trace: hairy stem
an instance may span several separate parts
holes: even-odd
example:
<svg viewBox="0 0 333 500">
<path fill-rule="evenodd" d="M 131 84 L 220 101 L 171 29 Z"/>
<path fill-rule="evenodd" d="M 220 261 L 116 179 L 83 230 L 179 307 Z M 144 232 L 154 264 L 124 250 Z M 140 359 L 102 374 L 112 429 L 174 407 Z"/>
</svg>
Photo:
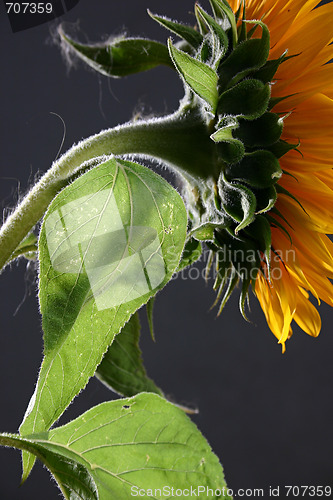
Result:
<svg viewBox="0 0 333 500">
<path fill-rule="evenodd" d="M 85 162 L 95 157 L 112 154 L 116 155 L 133 154 L 154 158 L 163 161 L 185 177 L 200 178 L 215 177 L 215 147 L 209 136 L 206 126 L 196 112 L 182 109 L 174 114 L 163 118 L 144 121 L 130 122 L 124 125 L 103 131 L 86 139 L 75 145 L 66 153 L 56 161 L 46 173 L 34 186 L 4 223 L 0 231 L 0 270 L 10 261 L 12 254 L 27 234 L 43 216 L 48 206 L 57 193 L 68 184 L 70 176 Z"/>
</svg>

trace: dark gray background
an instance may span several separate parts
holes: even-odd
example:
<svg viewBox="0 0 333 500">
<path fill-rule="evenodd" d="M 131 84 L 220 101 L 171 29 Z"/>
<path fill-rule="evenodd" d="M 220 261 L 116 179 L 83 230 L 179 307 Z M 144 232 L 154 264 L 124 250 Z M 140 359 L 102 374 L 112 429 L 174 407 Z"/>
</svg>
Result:
<svg viewBox="0 0 333 500">
<path fill-rule="evenodd" d="M 323 323 L 321 336 L 315 340 L 295 328 L 284 355 L 267 326 L 256 300 L 252 297 L 252 324 L 246 323 L 239 314 L 236 294 L 219 319 L 209 309 L 214 299 L 213 291 L 200 280 L 175 280 L 158 295 L 155 313 L 156 345 L 151 341 L 145 322 L 142 339 L 145 362 L 149 373 L 174 401 L 200 407 L 200 414 L 193 418 L 224 465 L 228 483 L 231 488 L 264 488 L 268 492 L 269 485 L 333 485 L 332 462 L 332 374 L 332 311 L 324 303 L 320 307 Z M 13 34 L 2 3 L 0 7 L 1 51 L 1 192 L 2 208 L 10 207 L 17 196 L 22 196 L 37 174 L 46 170 L 56 156 L 63 134 L 63 124 L 52 112 L 59 114 L 67 126 L 63 151 L 82 138 L 130 119 L 134 110 L 161 113 L 175 109 L 182 94 L 182 84 L 171 70 L 163 68 L 122 80 L 108 80 L 80 67 L 68 74 L 58 47 L 51 43 L 50 24 Z M 16 432 L 34 388 L 42 354 L 41 321 L 35 296 L 36 286 L 34 271 L 21 261 L 1 276 L 0 397 L 1 401 L 0 426 L 1 431 Z M 193 0 L 150 0 L 96 1 L 82 0 L 63 20 L 71 22 L 80 21 L 81 37 L 96 41 L 126 29 L 131 35 L 144 35 L 164 41 L 168 35 L 147 16 L 145 8 L 180 19 L 193 20 Z M 59 499 L 58 489 L 49 480 L 48 473 L 38 464 L 24 486 L 20 488 L 20 458 L 18 451 L 1 449 L 0 500 Z M 61 419 L 62 424 L 103 400 L 114 397 L 94 378 Z"/>
</svg>

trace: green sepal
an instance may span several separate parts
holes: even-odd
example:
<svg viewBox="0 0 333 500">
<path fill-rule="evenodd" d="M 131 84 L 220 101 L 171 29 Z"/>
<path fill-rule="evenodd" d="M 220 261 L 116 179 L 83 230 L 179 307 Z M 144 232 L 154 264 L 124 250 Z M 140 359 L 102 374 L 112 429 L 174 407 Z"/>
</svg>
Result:
<svg viewBox="0 0 333 500">
<path fill-rule="evenodd" d="M 206 39 L 208 34 L 209 36 L 210 31 L 207 25 L 207 24 L 202 17 L 202 16 L 199 15 L 199 13 L 195 7 L 194 11 L 198 27 L 201 34 L 202 34 Z"/>
<path fill-rule="evenodd" d="M 234 180 L 238 181 L 242 181 L 251 186 L 258 188 L 266 188 L 275 184 L 282 174 L 282 171 L 278 161 L 271 152 L 264 150 L 259 150 L 252 153 L 247 153 L 241 161 L 240 163 L 231 166 L 227 165 L 225 172 L 226 177 L 230 181 Z"/>
<path fill-rule="evenodd" d="M 284 175 L 288 176 L 292 178 L 298 183 L 299 181 L 297 177 L 289 172 L 283 169 L 282 170 Z"/>
<path fill-rule="evenodd" d="M 203 42 L 200 48 L 197 59 L 203 62 L 204 63 L 210 64 L 212 60 L 213 56 L 213 52 L 212 47 L 214 46 L 214 42 L 213 37 L 209 34 L 208 33 L 205 37 Z"/>
<path fill-rule="evenodd" d="M 252 191 L 243 185 L 241 184 L 228 182 L 223 175 L 219 177 L 218 185 L 219 193 L 221 201 L 221 205 L 224 211 L 237 222 L 240 222 L 235 229 L 235 234 L 248 225 L 254 220 L 256 208 L 256 199 Z"/>
<path fill-rule="evenodd" d="M 153 13 L 148 9 L 147 11 L 150 17 L 161 25 L 181 38 L 190 44 L 194 49 L 198 49 L 202 42 L 203 42 L 203 38 L 202 34 L 197 31 L 193 28 L 189 26 L 176 22 L 164 16 L 159 16 Z"/>
<path fill-rule="evenodd" d="M 274 226 L 282 230 L 285 234 L 289 240 L 291 245 L 293 244 L 292 238 L 291 238 L 290 234 L 284 226 L 273 217 L 269 214 L 266 214 L 266 217 L 269 222 L 271 226 Z"/>
<path fill-rule="evenodd" d="M 269 111 L 273 110 L 273 108 L 281 102 L 282 102 L 287 99 L 287 98 L 293 96 L 291 95 L 286 95 L 288 96 L 275 97 L 271 97 L 269 102 L 267 110 Z M 293 95 L 295 95 L 294 93 Z"/>
<path fill-rule="evenodd" d="M 209 0 L 215 17 L 217 21 L 223 21 L 227 18 L 231 26 L 232 32 L 233 46 L 236 47 L 238 40 L 237 24 L 236 21 L 235 16 L 230 6 L 226 0 Z"/>
<path fill-rule="evenodd" d="M 232 131 L 239 127 L 239 122 L 235 117 L 231 116 L 223 116 L 220 120 L 216 126 L 216 131 L 209 137 L 215 142 L 219 142 L 227 140 L 233 139 L 233 135 Z"/>
<path fill-rule="evenodd" d="M 252 242 L 253 241 L 245 240 L 243 247 L 243 251 L 246 256 L 247 252 L 251 251 L 251 259 L 247 253 L 247 257 L 239 262 L 235 263 L 237 272 L 242 281 L 242 287 L 239 299 L 239 308 L 241 313 L 243 317 L 246 321 L 250 322 L 246 314 L 245 309 L 245 304 L 246 300 L 249 300 L 248 293 L 250 285 L 255 282 L 257 276 L 260 268 L 261 263 L 261 259 L 260 252 L 257 248 L 257 244 Z"/>
<path fill-rule="evenodd" d="M 241 313 L 243 318 L 248 322 L 250 322 L 250 321 L 247 316 L 245 310 L 245 302 L 249 300 L 249 295 L 248 290 L 252 280 L 254 279 L 246 277 L 245 275 L 242 279 L 242 286 L 241 293 L 239 299 L 239 309 Z M 256 268 L 256 275 L 258 272 L 258 268 Z M 251 271 L 252 273 L 252 268 Z"/>
<path fill-rule="evenodd" d="M 239 162 L 243 157 L 245 153 L 245 148 L 243 143 L 236 138 L 234 138 L 232 132 L 234 128 L 238 127 L 238 121 L 233 119 L 232 117 L 227 117 L 219 123 L 225 124 L 210 136 L 213 141 L 217 143 L 217 147 L 218 155 L 224 162 L 232 164 Z M 228 118 L 232 118 L 229 121 Z"/>
<path fill-rule="evenodd" d="M 308 215 L 308 214 L 301 203 L 300 204 L 299 200 L 286 189 L 280 185 L 278 183 L 276 186 L 277 191 L 279 194 L 283 194 L 292 199 L 297 203 L 304 212 Z"/>
<path fill-rule="evenodd" d="M 270 44 L 270 38 L 269 31 L 266 25 L 259 21 L 244 21 L 244 23 L 252 22 L 262 26 L 262 38 L 251 39 L 247 40 L 240 44 L 234 49 L 226 60 L 219 66 L 220 82 L 221 86 L 227 89 L 232 87 L 255 70 L 261 68 L 266 62 L 269 54 Z"/>
<path fill-rule="evenodd" d="M 277 198 L 277 194 L 275 186 L 269 186 L 268 188 L 262 189 L 253 190 L 254 193 L 256 197 L 257 203 L 257 209 L 256 214 L 261 214 L 267 212 L 273 208 L 276 202 Z"/>
<path fill-rule="evenodd" d="M 196 13 L 196 18 L 201 17 L 206 24 L 211 33 L 212 37 L 213 49 L 213 65 L 216 66 L 218 65 L 221 59 L 226 53 L 228 49 L 229 40 L 225 32 L 219 24 L 207 13 L 206 13 L 197 3 L 195 7 Z"/>
<path fill-rule="evenodd" d="M 240 4 L 235 14 L 235 17 L 237 24 L 240 19 L 242 14 L 242 19 L 246 20 L 244 19 L 246 19 L 245 13 L 246 14 L 245 4 L 245 0 L 241 0 Z"/>
<path fill-rule="evenodd" d="M 214 291 L 215 290 L 219 289 L 226 279 L 228 270 L 229 269 L 231 264 L 229 260 L 230 259 L 226 259 L 225 251 L 225 247 L 223 247 L 218 249 L 216 253 L 216 262 L 215 266 L 216 274 L 215 281 L 213 287 Z"/>
<path fill-rule="evenodd" d="M 214 232 L 216 228 L 220 228 L 225 226 L 222 224 L 210 222 L 206 222 L 196 228 L 192 229 L 191 233 L 190 233 L 192 237 L 199 241 L 208 241 L 206 240 L 214 241 Z"/>
<path fill-rule="evenodd" d="M 250 121 L 246 120 L 240 120 L 239 127 L 235 130 L 234 137 L 240 139 L 246 146 L 253 147 L 267 147 L 277 142 L 281 135 L 283 128 L 283 121 L 276 113 L 267 112 L 255 120 Z"/>
<path fill-rule="evenodd" d="M 275 143 L 266 148 L 274 154 L 276 158 L 280 158 L 290 151 L 293 150 L 297 150 L 297 149 L 301 143 L 299 141 L 298 144 L 291 144 L 285 141 L 280 139 Z"/>
<path fill-rule="evenodd" d="M 217 128 L 218 129 L 234 129 L 238 127 L 239 125 L 238 119 L 233 116 L 223 116 L 218 123 Z"/>
<path fill-rule="evenodd" d="M 217 315 L 218 317 L 222 312 L 233 291 L 237 285 L 239 281 L 239 277 L 234 268 L 232 266 L 230 274 L 228 277 L 228 282 L 227 287 L 219 307 Z M 220 288 L 223 290 L 224 283 L 222 283 Z M 219 290 L 218 294 L 218 298 L 221 295 Z"/>
<path fill-rule="evenodd" d="M 106 76 L 113 77 L 123 77 L 132 74 L 148 70 L 160 65 L 165 65 L 174 68 L 166 46 L 158 42 L 145 39 L 135 38 L 117 39 L 110 43 L 87 45 L 74 41 L 61 30 L 59 32 L 62 39 L 75 53 L 77 56 L 96 71 Z"/>
<path fill-rule="evenodd" d="M 146 312 L 149 329 L 152 340 L 155 342 L 155 334 L 154 327 L 153 314 L 155 301 L 156 297 L 154 296 L 147 302 L 146 307 Z"/>
<path fill-rule="evenodd" d="M 195 59 L 189 55 L 175 48 L 169 38 L 168 42 L 168 46 L 171 57 L 177 70 L 192 90 L 209 104 L 214 113 L 216 109 L 218 100 L 218 91 L 217 89 L 218 77 L 214 70 L 209 66 Z"/>
<path fill-rule="evenodd" d="M 237 139 L 231 138 L 232 139 L 220 141 L 217 145 L 218 156 L 225 162 L 231 165 L 237 163 L 241 161 L 245 154 L 245 148 L 243 143 Z"/>
<path fill-rule="evenodd" d="M 233 136 L 232 131 L 234 127 L 231 125 L 227 125 L 227 126 L 220 128 L 213 133 L 210 137 L 214 142 L 218 143 L 223 141 L 227 141 L 233 139 Z"/>
<path fill-rule="evenodd" d="M 269 270 L 270 267 L 270 257 L 272 240 L 271 235 L 271 230 L 270 225 L 268 221 L 265 216 L 261 215 L 257 215 L 255 219 L 252 224 L 245 229 L 245 233 L 247 234 L 257 242 L 259 243 L 260 250 L 264 255 Z"/>
<path fill-rule="evenodd" d="M 266 83 L 271 82 L 278 68 L 284 61 L 288 59 L 288 57 L 286 57 L 286 52 L 277 59 L 265 61 L 267 62 L 261 68 L 256 71 L 251 75 L 252 77 L 260 80 L 264 83 Z"/>
<path fill-rule="evenodd" d="M 208 256 L 207 262 L 205 268 L 205 280 L 207 284 L 208 277 L 213 263 L 215 251 L 217 251 L 213 249 L 213 247 L 217 248 L 216 247 L 212 242 L 208 241 L 207 241 L 206 245 L 210 250 Z"/>
<path fill-rule="evenodd" d="M 218 111 L 220 114 L 237 116 L 249 120 L 253 120 L 260 117 L 267 109 L 270 97 L 270 88 L 268 84 L 264 85 L 261 81 L 253 79 L 249 79 L 241 82 L 232 88 L 224 92 L 219 98 Z"/>
<path fill-rule="evenodd" d="M 272 213 L 279 216 L 293 231 L 294 229 L 288 221 L 278 209 L 277 209 L 275 205 L 271 210 Z"/>
<path fill-rule="evenodd" d="M 202 254 L 202 247 L 201 242 L 194 238 L 189 238 L 185 245 L 181 259 L 177 271 L 178 272 L 182 270 L 191 265 L 198 260 L 199 260 Z"/>
<path fill-rule="evenodd" d="M 250 285 L 255 282 L 257 276 L 260 268 L 260 257 L 258 251 L 256 254 L 256 258 L 255 262 L 248 262 L 246 261 L 242 263 L 242 266 L 239 271 L 239 274 L 242 281 L 242 287 L 239 299 L 239 308 L 242 315 L 244 319 L 248 322 L 250 322 L 246 314 L 245 309 L 245 303 L 248 298 L 248 293 Z"/>
<path fill-rule="evenodd" d="M 240 6 L 239 7 L 235 15 L 235 17 L 237 22 L 237 24 L 240 19 L 242 19 L 242 21 L 239 27 L 238 32 L 238 42 L 239 44 L 246 40 L 247 40 L 247 32 L 246 23 L 244 22 L 246 18 L 246 5 L 245 0 L 241 0 Z"/>
</svg>

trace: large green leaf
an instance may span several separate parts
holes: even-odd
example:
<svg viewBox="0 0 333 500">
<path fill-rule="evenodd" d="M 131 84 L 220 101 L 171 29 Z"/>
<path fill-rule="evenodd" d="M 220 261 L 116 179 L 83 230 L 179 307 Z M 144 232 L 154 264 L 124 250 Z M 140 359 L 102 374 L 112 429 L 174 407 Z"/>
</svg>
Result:
<svg viewBox="0 0 333 500">
<path fill-rule="evenodd" d="M 143 363 L 139 346 L 140 330 L 140 321 L 137 313 L 135 313 L 114 340 L 108 349 L 101 363 L 98 367 L 96 373 L 97 378 L 103 382 L 107 387 L 124 396 L 132 396 L 140 392 L 153 392 L 162 395 L 161 391 L 147 375 Z"/>
<path fill-rule="evenodd" d="M 27 450 L 36 454 L 47 466 L 55 476 L 64 494 L 66 499 L 96 500 L 126 500 L 135 496 L 158 499 L 169 498 L 173 495 L 166 493 L 167 489 L 182 490 L 187 494 L 191 487 L 200 491 L 199 498 L 229 498 L 222 468 L 207 442 L 183 411 L 157 395 L 143 393 L 132 398 L 103 403 L 91 409 L 78 418 L 66 425 L 41 434 L 35 434 L 21 438 L 15 435 L 0 435 L 0 444 Z M 61 474 L 63 468 L 65 463 L 67 467 L 66 473 Z"/>
<path fill-rule="evenodd" d="M 107 43 L 87 45 L 73 40 L 60 29 L 59 33 L 63 41 L 77 56 L 96 71 L 106 76 L 117 77 L 123 77 L 132 74 L 148 70 L 160 65 L 165 65 L 174 68 L 166 46 L 158 42 L 150 40 L 137 38 L 119 38 Z"/>
<path fill-rule="evenodd" d="M 28 407 L 20 432 L 26 434 L 47 430 L 60 416 L 72 400 L 84 387 L 97 368 L 114 337 L 126 323 L 134 312 L 144 304 L 169 281 L 178 264 L 185 243 L 187 216 L 183 201 L 176 191 L 162 178 L 147 168 L 137 164 L 113 158 L 84 174 L 61 192 L 50 205 L 42 226 L 39 244 L 40 258 L 40 306 L 43 320 L 45 355 L 40 372 L 37 387 Z M 24 477 L 28 474 L 33 464 L 24 459 Z"/>
</svg>

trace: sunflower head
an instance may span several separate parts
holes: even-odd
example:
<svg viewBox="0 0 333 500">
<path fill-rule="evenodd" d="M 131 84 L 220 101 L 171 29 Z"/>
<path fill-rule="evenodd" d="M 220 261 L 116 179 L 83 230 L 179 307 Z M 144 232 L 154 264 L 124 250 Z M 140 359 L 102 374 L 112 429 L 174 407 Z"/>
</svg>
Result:
<svg viewBox="0 0 333 500">
<path fill-rule="evenodd" d="M 278 59 L 268 60 L 270 51 L 270 34 L 266 25 L 260 21 L 246 19 L 245 3 L 241 4 L 235 14 L 225 0 L 211 0 L 213 17 L 196 4 L 197 30 L 162 17 L 150 14 L 157 21 L 183 39 L 177 47 L 169 40 L 169 51 L 175 66 L 183 80 L 190 105 L 198 108 L 209 132 L 210 139 L 215 145 L 216 176 L 203 183 L 190 181 L 187 185 L 187 197 L 192 227 L 191 235 L 196 239 L 207 242 L 215 262 L 216 278 L 214 286 L 221 311 L 234 288 L 241 280 L 240 309 L 245 318 L 244 307 L 250 284 L 254 284 L 258 274 L 265 269 L 265 278 L 270 280 L 271 244 L 271 223 L 277 224 L 274 208 L 279 190 L 278 182 L 283 173 L 278 159 L 298 145 L 281 140 L 285 115 L 271 111 L 276 101 L 271 94 L 272 81 L 280 65 L 289 58 L 285 50 Z"/>
<path fill-rule="evenodd" d="M 326 233 L 333 233 L 333 186 L 332 163 L 333 79 L 332 46 L 333 3 L 318 7 L 318 0 L 228 0 L 210 0 L 211 14 L 195 4 L 196 27 L 192 27 L 155 14 L 149 14 L 153 19 L 180 38 L 179 42 L 168 41 L 168 48 L 157 42 L 144 39 L 118 39 L 107 45 L 86 46 L 73 41 L 63 34 L 62 38 L 81 58 L 97 71 L 116 78 L 164 64 L 176 70 L 184 81 L 185 95 L 177 112 L 158 120 L 143 121 L 144 129 L 150 133 L 150 150 L 139 143 L 139 150 L 129 152 L 145 154 L 163 161 L 180 173 L 184 181 L 184 194 L 189 216 L 189 247 L 203 241 L 211 249 L 206 271 L 215 270 L 216 277 L 214 285 L 220 312 L 236 286 L 240 285 L 240 308 L 243 315 L 250 287 L 259 301 L 270 328 L 284 349 L 285 343 L 292 333 L 291 325 L 294 320 L 308 335 L 318 336 L 321 326 L 320 315 L 309 299 L 311 293 L 318 301 L 323 300 L 333 306 L 332 265 L 333 245 Z"/>
</svg>

